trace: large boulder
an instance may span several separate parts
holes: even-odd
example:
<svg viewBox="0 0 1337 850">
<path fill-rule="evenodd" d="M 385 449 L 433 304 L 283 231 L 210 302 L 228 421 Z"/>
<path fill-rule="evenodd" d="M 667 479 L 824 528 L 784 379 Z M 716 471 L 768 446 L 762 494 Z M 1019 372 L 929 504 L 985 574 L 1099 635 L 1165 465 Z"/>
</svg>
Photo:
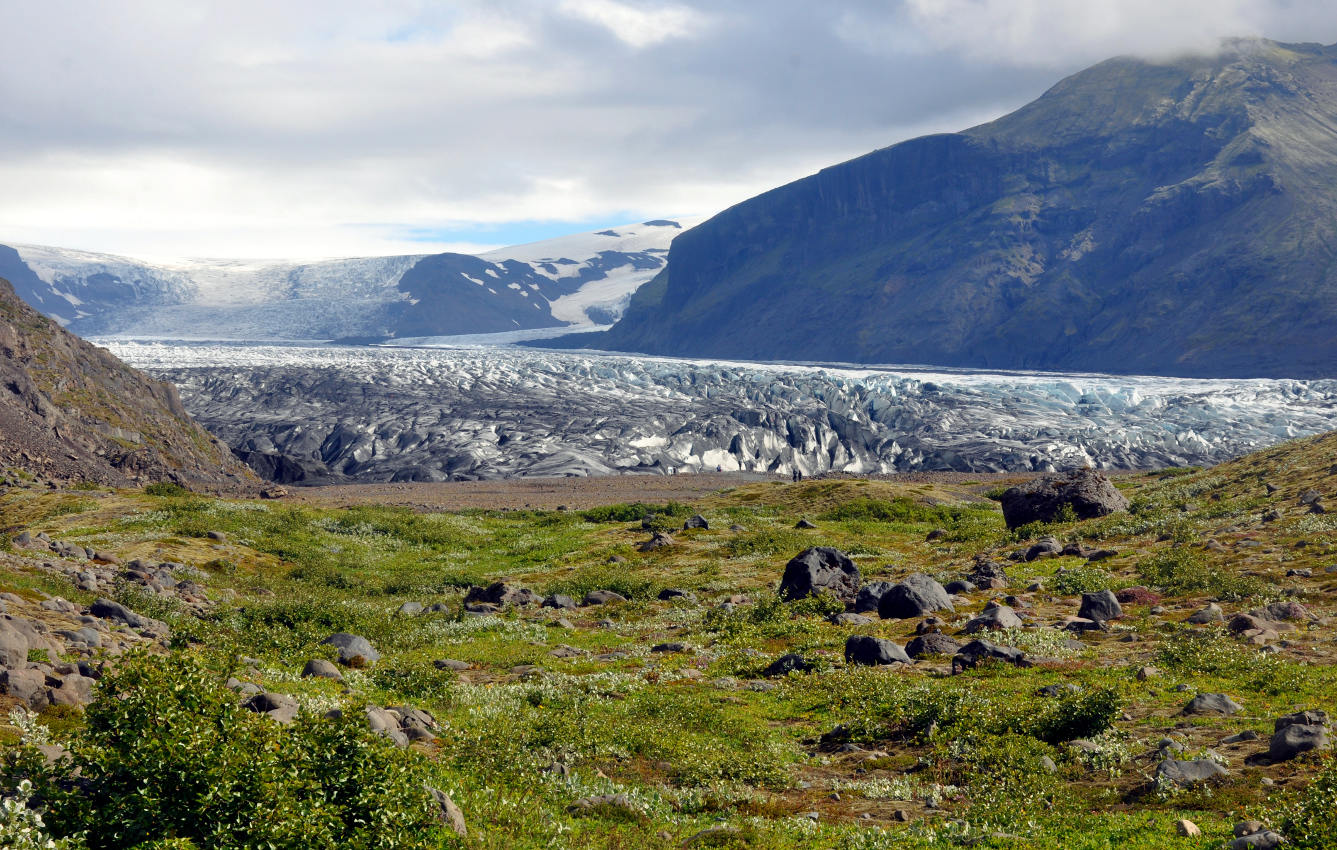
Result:
<svg viewBox="0 0 1337 850">
<path fill-rule="evenodd" d="M 1269 758 L 1274 762 L 1289 760 L 1305 752 L 1326 750 L 1332 745 L 1327 733 L 1328 717 L 1325 711 L 1303 711 L 1278 718 L 1274 724 L 1274 734 L 1269 745 Z"/>
<path fill-rule="evenodd" d="M 1241 706 L 1224 693 L 1204 693 L 1196 696 L 1181 710 L 1184 715 L 1207 714 L 1215 714 L 1232 715 L 1242 710 Z"/>
<path fill-rule="evenodd" d="M 1080 519 L 1096 518 L 1128 509 L 1129 503 L 1105 475 L 1090 469 L 1078 469 L 1064 474 L 1044 476 L 1005 491 L 1000 499 L 1005 521 L 1010 530 L 1034 522 L 1052 522 L 1057 519 L 1064 505 L 1070 505 L 1075 515 Z"/>
<path fill-rule="evenodd" d="M 930 632 L 914 638 L 906 645 L 906 651 L 912 658 L 921 659 L 936 656 L 954 656 L 961 648 L 961 644 L 948 636 L 935 632 Z"/>
<path fill-rule="evenodd" d="M 11 668 L 19 668 L 27 663 L 27 654 L 30 648 L 28 640 L 23 633 L 13 627 L 9 621 L 0 619 L 0 666 Z"/>
<path fill-rule="evenodd" d="M 939 610 L 954 611 L 949 595 L 940 583 L 926 575 L 913 574 L 893 587 L 881 596 L 878 608 L 879 616 L 884 619 L 892 618 L 905 619 L 925 616 Z"/>
<path fill-rule="evenodd" d="M 845 659 L 848 664 L 874 666 L 896 663 L 911 663 L 911 659 L 902 647 L 892 641 L 865 635 L 853 635 L 848 638 L 845 647 Z"/>
<path fill-rule="evenodd" d="M 811 547 L 789 561 L 785 568 L 778 594 L 785 600 L 796 600 L 826 592 L 847 603 L 854 602 L 861 584 L 860 572 L 851 559 L 840 550 L 830 547 Z"/>
<path fill-rule="evenodd" d="M 1009 628 L 1020 628 L 1025 624 L 1014 610 L 1008 606 L 990 603 L 979 615 L 968 621 L 962 631 L 966 634 L 974 634 L 984 631 L 999 631 Z"/>
<path fill-rule="evenodd" d="M 497 581 L 486 587 L 475 586 L 470 588 L 464 600 L 464 604 L 468 605 L 477 604 L 488 604 L 501 606 L 508 605 L 522 605 L 537 604 L 543 600 L 531 590 L 524 588 L 514 587 L 504 582 Z"/>
<path fill-rule="evenodd" d="M 1122 618 L 1123 614 L 1122 608 L 1114 593 L 1107 589 L 1101 591 L 1083 594 L 1078 616 L 1087 619 L 1098 622 Z"/>
<path fill-rule="evenodd" d="M 1183 761 L 1170 758 L 1161 762 L 1157 768 L 1156 777 L 1158 781 L 1185 787 L 1211 782 L 1228 777 L 1228 771 L 1218 763 L 1209 759 L 1199 759 Z"/>
<path fill-rule="evenodd" d="M 878 612 L 881 598 L 896 585 L 892 582 L 884 581 L 875 581 L 867 584 L 859 589 L 854 604 L 855 613 Z"/>
<path fill-rule="evenodd" d="M 333 646 L 337 649 L 339 662 L 349 666 L 366 666 L 379 660 L 381 656 L 372 646 L 368 640 L 363 637 L 347 633 L 336 633 L 325 639 L 320 643 Z"/>
<path fill-rule="evenodd" d="M 1022 651 L 1012 647 L 1000 646 L 984 640 L 976 639 L 961 648 L 953 658 L 952 666 L 954 672 L 978 666 L 981 662 L 992 661 L 1011 664 L 1021 667 L 1029 667 L 1030 663 Z"/>
</svg>

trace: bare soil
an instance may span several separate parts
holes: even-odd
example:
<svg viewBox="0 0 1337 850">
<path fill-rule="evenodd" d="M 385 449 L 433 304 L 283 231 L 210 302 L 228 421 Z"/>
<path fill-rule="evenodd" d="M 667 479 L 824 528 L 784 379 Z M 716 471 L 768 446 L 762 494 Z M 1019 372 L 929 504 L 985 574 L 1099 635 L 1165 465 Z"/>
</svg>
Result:
<svg viewBox="0 0 1337 850">
<path fill-rule="evenodd" d="M 580 478 L 519 478 L 483 481 L 423 483 L 373 483 L 291 488 L 286 501 L 325 507 L 349 507 L 359 505 L 384 505 L 408 507 L 421 511 L 451 511 L 471 509 L 557 509 L 563 506 L 575 510 L 628 502 L 661 503 L 671 501 L 690 502 L 730 488 L 766 481 L 789 482 L 789 476 L 754 473 L 711 473 L 671 475 L 626 475 Z M 839 474 L 823 475 L 822 479 L 854 477 L 896 481 L 953 484 L 1024 479 L 1031 475 L 945 472 L 916 472 L 893 475 L 846 476 Z"/>
</svg>

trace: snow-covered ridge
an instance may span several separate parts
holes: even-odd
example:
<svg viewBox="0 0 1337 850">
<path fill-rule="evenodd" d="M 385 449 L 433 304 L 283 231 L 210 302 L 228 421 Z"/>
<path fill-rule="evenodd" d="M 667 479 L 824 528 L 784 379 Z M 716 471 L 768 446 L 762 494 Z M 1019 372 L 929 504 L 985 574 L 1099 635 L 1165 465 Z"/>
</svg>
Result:
<svg viewBox="0 0 1337 850">
<path fill-rule="evenodd" d="M 931 469 L 1014 471 L 1073 467 L 1144 468 L 1217 462 L 1291 438 L 1337 428 L 1337 381 L 1212 380 L 902 368 L 879 369 L 717 362 L 486 347 L 439 349 L 383 349 L 112 344 L 113 354 L 176 383 L 190 412 L 233 447 L 284 455 L 305 467 L 313 480 L 438 480 L 533 475 L 589 475 L 721 468 L 729 470 L 886 472 Z"/>
<path fill-rule="evenodd" d="M 619 315 L 633 292 L 663 267 L 671 239 L 694 222 L 659 220 L 492 251 L 475 258 L 464 255 L 413 255 L 325 260 L 164 259 L 142 260 L 46 246 L 12 245 L 45 289 L 35 293 L 34 304 L 80 335 L 149 339 L 284 341 L 354 337 L 383 338 L 555 328 L 582 330 L 609 323 Z"/>
</svg>

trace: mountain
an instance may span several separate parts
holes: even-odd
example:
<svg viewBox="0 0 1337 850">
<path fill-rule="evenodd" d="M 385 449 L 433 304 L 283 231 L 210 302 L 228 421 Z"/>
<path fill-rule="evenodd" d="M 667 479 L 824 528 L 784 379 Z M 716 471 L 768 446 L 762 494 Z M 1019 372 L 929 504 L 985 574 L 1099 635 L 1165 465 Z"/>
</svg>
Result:
<svg viewBox="0 0 1337 850">
<path fill-rule="evenodd" d="M 254 489 L 259 482 L 227 449 L 188 416 L 174 388 L 129 367 L 104 350 L 75 337 L 25 303 L 9 282 L 0 278 L 0 467 L 11 468 L 49 479 L 84 480 L 116 485 L 169 481 L 195 489 L 236 491 Z"/>
<path fill-rule="evenodd" d="M 1160 62 L 1129 58 L 1110 60 L 1065 79 L 1032 103 L 1001 119 L 963 132 L 913 139 L 833 167 L 730 208 L 674 240 L 666 270 L 637 292 L 621 321 L 605 334 L 570 339 L 564 344 L 671 355 L 1208 376 L 1326 376 L 1337 372 L 1337 144 L 1337 47 L 1242 40 L 1226 43 L 1218 54 Z"/>
<path fill-rule="evenodd" d="M 684 229 L 678 221 L 657 220 L 488 252 L 477 256 L 453 253 L 314 261 L 186 260 L 153 262 L 60 248 L 25 245 L 0 246 L 0 275 L 9 278 L 23 299 L 79 335 L 187 339 L 276 340 L 351 338 L 382 339 L 605 325 L 618 318 L 632 292 L 663 268 L 670 240 Z"/>
</svg>

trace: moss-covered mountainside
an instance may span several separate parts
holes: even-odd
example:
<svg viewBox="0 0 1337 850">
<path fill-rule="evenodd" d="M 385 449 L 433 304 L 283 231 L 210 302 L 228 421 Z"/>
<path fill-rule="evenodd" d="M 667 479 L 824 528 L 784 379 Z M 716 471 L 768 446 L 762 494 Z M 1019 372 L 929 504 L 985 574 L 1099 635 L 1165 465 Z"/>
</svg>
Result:
<svg viewBox="0 0 1337 850">
<path fill-rule="evenodd" d="M 189 418 L 174 388 L 129 367 L 104 350 L 75 337 L 19 299 L 8 282 L 0 278 L 0 464 L 35 476 L 123 485 L 138 482 L 169 481 L 193 487 L 234 490 L 258 485 L 254 475 L 231 455 L 230 451 Z"/>
<path fill-rule="evenodd" d="M 1218 53 L 1167 62 L 1114 59 L 1069 77 L 1030 105 L 966 132 L 914 139 L 839 165 L 735 206 L 674 240 L 667 269 L 638 292 L 624 318 L 609 332 L 580 345 L 660 354 L 1102 371 L 1190 376 L 1330 376 L 1337 371 L 1337 338 L 1328 331 L 1337 317 L 1337 47 L 1240 40 Z"/>
<path fill-rule="evenodd" d="M 995 501 L 1008 482 L 824 480 L 750 483 L 686 504 L 618 504 L 574 510 L 411 511 L 201 498 L 160 485 L 149 492 L 15 487 L 0 496 L 0 593 L 9 612 L 0 629 L 0 706 L 14 709 L 0 752 L 0 793 L 22 797 L 66 847 L 891 848 L 1223 848 L 1240 827 L 1261 842 L 1270 829 L 1299 849 L 1336 846 L 1337 767 L 1330 749 L 1337 694 L 1337 521 L 1328 509 L 1337 490 L 1337 433 L 1283 445 L 1216 468 L 1169 470 L 1116 478 L 1130 510 L 1080 522 L 1069 517 L 1008 531 Z M 775 591 L 791 557 L 816 545 L 844 551 L 870 591 L 918 573 L 949 586 L 951 607 L 914 617 L 853 615 L 828 595 L 784 600 Z M 848 651 L 877 637 L 915 661 L 867 667 Z M 992 660 L 952 653 L 978 639 L 993 645 Z"/>
</svg>

